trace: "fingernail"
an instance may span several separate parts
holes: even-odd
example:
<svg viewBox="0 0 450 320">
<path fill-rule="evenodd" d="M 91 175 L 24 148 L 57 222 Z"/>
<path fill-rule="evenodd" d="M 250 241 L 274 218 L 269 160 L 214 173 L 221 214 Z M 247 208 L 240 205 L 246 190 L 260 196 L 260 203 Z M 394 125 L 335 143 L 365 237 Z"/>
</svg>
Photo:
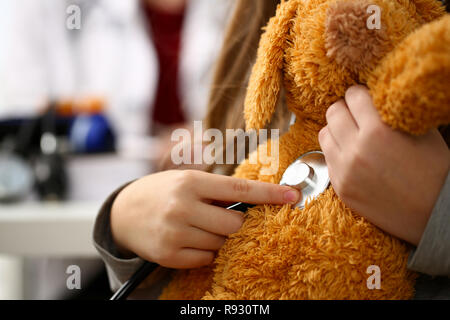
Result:
<svg viewBox="0 0 450 320">
<path fill-rule="evenodd" d="M 298 190 L 293 189 L 284 193 L 284 199 L 287 203 L 291 203 L 293 204 L 298 202 L 300 198 L 300 194 Z"/>
</svg>

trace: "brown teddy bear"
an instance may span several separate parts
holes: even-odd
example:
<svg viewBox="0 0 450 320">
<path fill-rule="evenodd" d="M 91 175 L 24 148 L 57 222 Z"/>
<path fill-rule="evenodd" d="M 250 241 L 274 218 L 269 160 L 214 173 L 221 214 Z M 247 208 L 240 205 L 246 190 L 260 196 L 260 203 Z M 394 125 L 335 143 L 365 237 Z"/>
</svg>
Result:
<svg viewBox="0 0 450 320">
<path fill-rule="evenodd" d="M 279 142 L 279 171 L 272 175 L 263 175 L 266 160 L 253 165 L 248 159 L 238 167 L 235 176 L 250 179 L 278 183 L 287 167 L 301 155 L 312 150 L 319 150 L 318 133 L 326 124 L 326 112 L 328 107 L 344 96 L 346 89 L 355 84 L 367 85 L 383 120 L 392 127 L 413 134 L 424 133 L 431 128 L 450 123 L 450 16 L 445 14 L 444 8 L 436 0 L 291 0 L 280 3 L 275 17 L 271 19 L 261 40 L 256 62 L 251 77 L 245 103 L 245 117 L 248 129 L 262 129 L 269 121 L 276 105 L 280 90 L 284 88 L 288 107 L 296 116 L 296 121 Z M 331 186 L 317 198 L 309 201 L 303 209 L 287 206 L 260 205 L 248 210 L 240 232 L 231 235 L 219 252 L 212 266 L 193 270 L 177 271 L 172 281 L 161 294 L 161 299 L 406 299 L 414 295 L 415 274 L 407 270 L 408 245 L 385 233 L 345 206 Z M 381 290 L 369 290 L 367 285 L 368 269 L 373 264 L 381 269 Z M 374 13 L 367 9 L 372 5 L 377 6 L 381 15 L 380 28 L 369 28 L 367 22 Z M 259 156 L 257 151 L 249 157 Z"/>
</svg>

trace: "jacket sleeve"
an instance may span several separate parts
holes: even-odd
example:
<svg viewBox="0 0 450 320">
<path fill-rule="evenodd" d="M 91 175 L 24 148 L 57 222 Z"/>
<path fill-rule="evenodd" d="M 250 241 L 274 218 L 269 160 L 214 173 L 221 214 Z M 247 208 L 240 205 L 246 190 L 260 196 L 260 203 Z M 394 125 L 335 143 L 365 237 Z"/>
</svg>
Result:
<svg viewBox="0 0 450 320">
<path fill-rule="evenodd" d="M 137 257 L 130 259 L 125 259 L 121 257 L 113 241 L 110 226 L 110 213 L 113 202 L 117 196 L 129 183 L 128 183 L 117 190 L 104 202 L 96 219 L 93 232 L 93 243 L 106 265 L 110 286 L 113 291 L 117 291 L 118 289 L 144 262 L 141 258 Z"/>
<path fill-rule="evenodd" d="M 417 248 L 412 251 L 408 260 L 408 268 L 432 276 L 450 276 L 450 172 L 443 187 L 433 210 L 423 235 Z"/>
</svg>

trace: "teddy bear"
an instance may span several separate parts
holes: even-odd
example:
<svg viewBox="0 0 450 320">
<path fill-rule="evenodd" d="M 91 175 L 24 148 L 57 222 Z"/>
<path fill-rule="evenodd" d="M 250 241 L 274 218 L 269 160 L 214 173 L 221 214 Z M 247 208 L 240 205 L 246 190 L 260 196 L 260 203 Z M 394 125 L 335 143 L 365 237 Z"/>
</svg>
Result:
<svg viewBox="0 0 450 320">
<path fill-rule="evenodd" d="M 342 98 L 349 87 L 356 84 L 366 85 L 369 89 L 376 107 L 383 121 L 393 128 L 414 135 L 422 134 L 433 128 L 450 123 L 450 17 L 439 2 L 434 0 L 285 0 L 278 6 L 276 14 L 269 22 L 261 39 L 256 62 L 253 68 L 246 95 L 244 112 L 247 129 L 262 129 L 271 120 L 281 89 L 285 92 L 287 107 L 296 115 L 296 121 L 279 140 L 279 168 L 274 175 L 262 169 L 271 161 L 249 161 L 258 159 L 259 148 L 235 170 L 235 177 L 278 183 L 287 167 L 301 155 L 314 150 L 319 150 L 318 133 L 326 124 L 326 111 L 333 103 Z M 175 272 L 172 280 L 162 293 L 160 299 L 368 299 L 409 299 L 413 297 L 416 274 L 406 269 L 410 248 L 408 244 L 386 233 L 346 206 L 331 187 L 314 199 L 310 199 L 302 209 L 290 206 L 260 205 L 247 210 L 242 228 L 227 239 L 211 266 Z M 369 266 L 378 266 L 381 276 L 381 288 L 368 288 Z M 381 20 L 378 28 L 370 28 L 367 22 L 372 16 L 369 6 L 378 8 Z"/>
</svg>

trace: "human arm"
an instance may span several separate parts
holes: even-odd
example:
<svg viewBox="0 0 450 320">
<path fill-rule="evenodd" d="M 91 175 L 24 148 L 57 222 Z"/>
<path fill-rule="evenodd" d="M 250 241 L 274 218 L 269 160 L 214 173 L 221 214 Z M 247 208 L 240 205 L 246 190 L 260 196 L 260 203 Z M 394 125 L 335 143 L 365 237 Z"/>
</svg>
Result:
<svg viewBox="0 0 450 320">
<path fill-rule="evenodd" d="M 95 223 L 93 233 L 93 243 L 103 261 L 105 262 L 110 285 L 112 291 L 116 291 L 140 266 L 144 261 L 140 258 L 136 256 L 132 257 L 125 257 L 120 254 L 112 238 L 110 223 L 110 213 L 112 205 L 117 196 L 128 184 L 122 186 L 115 191 L 106 199 L 98 213 Z"/>
<path fill-rule="evenodd" d="M 243 221 L 242 213 L 216 206 L 215 201 L 230 203 L 240 201 L 255 204 L 267 203 L 276 204 L 296 203 L 300 196 L 298 191 L 284 186 L 223 176 L 192 170 L 174 170 L 154 174 L 135 181 L 120 192 L 113 204 L 111 211 L 111 232 L 114 242 L 123 256 L 136 255 L 148 261 L 153 261 L 164 267 L 175 268 L 193 268 L 207 265 L 212 262 L 215 253 L 222 245 L 228 235 L 238 231 Z"/>
<path fill-rule="evenodd" d="M 291 188 L 265 183 L 216 175 L 190 170 L 175 170 L 151 175 L 130 183 L 114 192 L 103 205 L 97 218 L 94 230 L 94 244 L 107 266 L 112 289 L 115 290 L 137 270 L 144 260 L 151 261 L 170 268 L 186 268 L 202 266 L 210 263 L 214 256 L 214 251 L 219 249 L 227 235 L 238 230 L 242 222 L 242 217 L 240 213 L 213 205 L 214 200 L 225 202 L 271 203 L 275 204 L 296 203 L 301 195 Z"/>
</svg>

